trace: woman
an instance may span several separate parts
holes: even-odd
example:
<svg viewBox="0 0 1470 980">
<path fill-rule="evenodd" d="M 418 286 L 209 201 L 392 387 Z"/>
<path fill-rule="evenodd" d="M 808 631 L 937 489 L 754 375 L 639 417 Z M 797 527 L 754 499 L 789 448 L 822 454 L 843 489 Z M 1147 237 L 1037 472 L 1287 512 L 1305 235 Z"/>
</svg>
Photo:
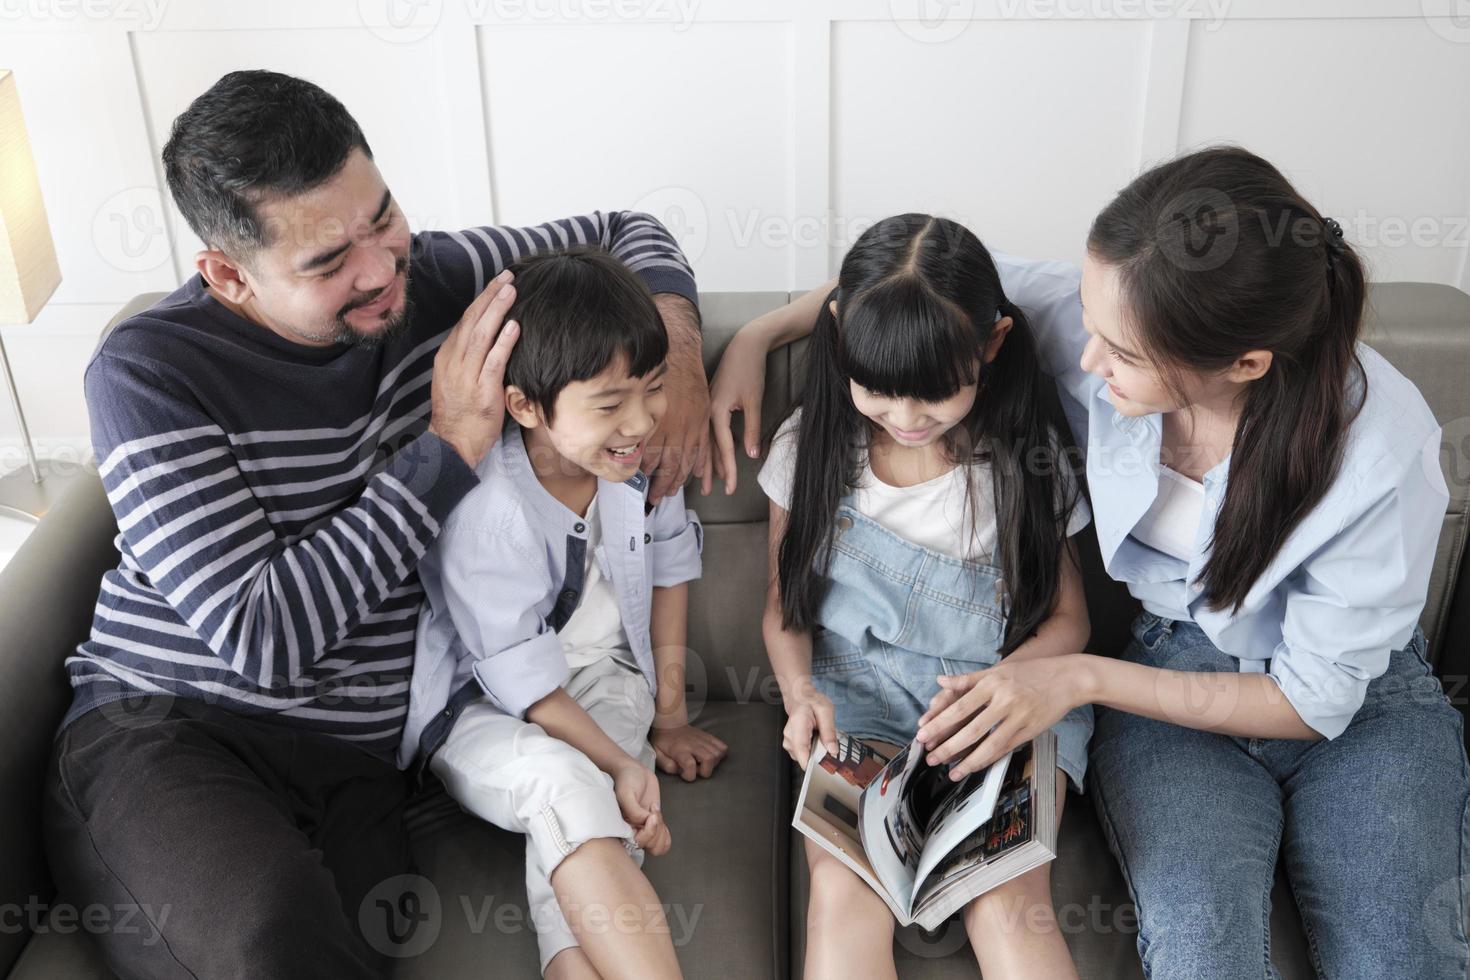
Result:
<svg viewBox="0 0 1470 980">
<path fill-rule="evenodd" d="M 1099 705 L 1088 780 L 1096 808 L 1139 908 L 1139 952 L 1151 978 L 1269 976 L 1268 908 L 1278 851 L 1284 860 L 1319 974 L 1329 977 L 1464 977 L 1470 963 L 1462 882 L 1470 785 L 1460 719 L 1425 661 L 1425 640 L 1417 628 L 1447 495 L 1438 462 L 1440 431 L 1417 389 L 1359 339 L 1365 291 L 1362 265 L 1334 221 L 1322 217 L 1271 164 L 1241 149 L 1220 148 L 1189 154 L 1138 176 L 1094 221 L 1081 273 L 1065 265 L 1000 263 L 1007 293 L 1031 313 L 1088 456 L 1088 481 L 1104 564 L 1144 605 L 1122 658 L 1076 655 L 1010 663 L 946 679 L 919 732 L 934 762 L 952 761 L 957 778 L 990 762 L 1084 703 Z M 779 312 L 750 325 L 714 390 L 715 416 L 753 403 L 751 355 L 772 338 L 788 340 L 799 320 Z M 732 472 L 733 454 L 721 452 L 723 474 Z"/>
</svg>

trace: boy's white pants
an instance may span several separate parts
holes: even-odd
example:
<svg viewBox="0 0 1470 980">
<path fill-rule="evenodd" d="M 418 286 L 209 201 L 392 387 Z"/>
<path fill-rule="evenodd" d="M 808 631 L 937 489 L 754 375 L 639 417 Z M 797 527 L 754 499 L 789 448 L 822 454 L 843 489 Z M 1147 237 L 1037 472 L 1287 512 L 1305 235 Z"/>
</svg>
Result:
<svg viewBox="0 0 1470 980">
<path fill-rule="evenodd" d="M 445 743 L 432 758 L 429 766 L 463 808 L 503 829 L 526 834 L 526 886 L 532 923 L 537 932 L 542 972 L 557 953 L 578 944 L 555 898 L 549 877 L 561 860 L 586 841 L 604 837 L 621 839 L 640 866 L 644 852 L 632 842 L 634 831 L 621 815 L 610 776 L 598 769 L 581 751 L 545 732 L 540 726 L 501 712 L 483 699 L 464 708 Z M 655 757 L 647 738 L 654 715 L 654 700 L 642 673 L 608 656 L 573 671 L 564 689 L 622 749 L 652 769 Z"/>
</svg>

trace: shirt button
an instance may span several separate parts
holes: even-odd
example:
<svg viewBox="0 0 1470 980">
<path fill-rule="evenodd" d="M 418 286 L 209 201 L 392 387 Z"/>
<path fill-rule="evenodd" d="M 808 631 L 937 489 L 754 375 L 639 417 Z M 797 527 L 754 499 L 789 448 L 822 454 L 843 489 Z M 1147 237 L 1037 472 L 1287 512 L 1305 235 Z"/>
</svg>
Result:
<svg viewBox="0 0 1470 980">
<path fill-rule="evenodd" d="M 453 708 L 446 708 L 443 712 L 444 717 L 448 718 L 453 716 Z"/>
<path fill-rule="evenodd" d="M 836 526 L 839 531 L 845 531 L 852 528 L 854 521 L 849 517 L 845 515 L 840 517 L 836 521 Z"/>
<path fill-rule="evenodd" d="M 644 537 L 644 543 L 647 544 L 651 543 L 651 534 L 645 532 Z"/>
<path fill-rule="evenodd" d="M 576 597 L 576 592 L 567 588 L 561 592 L 560 599 L 565 602 L 572 602 Z"/>
<path fill-rule="evenodd" d="M 575 524 L 574 529 L 576 533 L 580 534 L 585 532 L 585 524 L 580 522 Z"/>
</svg>

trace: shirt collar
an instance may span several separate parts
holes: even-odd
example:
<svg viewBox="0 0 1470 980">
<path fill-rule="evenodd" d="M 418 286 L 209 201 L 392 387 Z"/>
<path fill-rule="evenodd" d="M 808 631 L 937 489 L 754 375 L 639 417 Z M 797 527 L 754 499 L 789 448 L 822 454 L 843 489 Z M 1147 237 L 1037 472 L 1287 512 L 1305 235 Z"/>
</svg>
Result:
<svg viewBox="0 0 1470 980">
<path fill-rule="evenodd" d="M 515 422 L 508 422 L 498 443 L 504 464 L 502 474 L 489 473 L 488 479 L 509 478 L 524 488 L 524 496 L 542 519 L 552 526 L 561 528 L 568 534 L 585 537 L 587 532 L 587 520 L 562 504 L 543 486 L 530 462 L 521 428 Z M 647 475 L 638 470 L 631 478 L 621 483 L 615 483 L 599 478 L 596 499 L 601 502 L 607 494 L 633 491 L 640 503 L 645 499 L 649 481 Z M 599 508 L 603 519 L 607 520 L 610 509 L 605 505 Z"/>
</svg>

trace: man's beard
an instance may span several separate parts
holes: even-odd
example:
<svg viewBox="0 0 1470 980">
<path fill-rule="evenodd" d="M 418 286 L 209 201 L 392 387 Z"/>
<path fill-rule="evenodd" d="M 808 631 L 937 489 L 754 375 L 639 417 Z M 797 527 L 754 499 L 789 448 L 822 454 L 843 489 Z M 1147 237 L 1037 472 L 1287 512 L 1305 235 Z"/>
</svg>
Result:
<svg viewBox="0 0 1470 980">
<path fill-rule="evenodd" d="M 370 304 L 382 295 L 383 290 L 372 296 L 346 305 L 337 314 L 333 330 L 327 337 L 333 343 L 372 349 L 401 334 L 411 318 L 413 310 L 407 259 L 400 259 L 395 270 L 395 283 L 398 276 L 402 275 L 404 300 L 402 309 L 370 334 L 361 333 L 347 322 L 346 316 L 355 309 Z M 393 288 L 391 282 L 384 290 Z"/>
</svg>

